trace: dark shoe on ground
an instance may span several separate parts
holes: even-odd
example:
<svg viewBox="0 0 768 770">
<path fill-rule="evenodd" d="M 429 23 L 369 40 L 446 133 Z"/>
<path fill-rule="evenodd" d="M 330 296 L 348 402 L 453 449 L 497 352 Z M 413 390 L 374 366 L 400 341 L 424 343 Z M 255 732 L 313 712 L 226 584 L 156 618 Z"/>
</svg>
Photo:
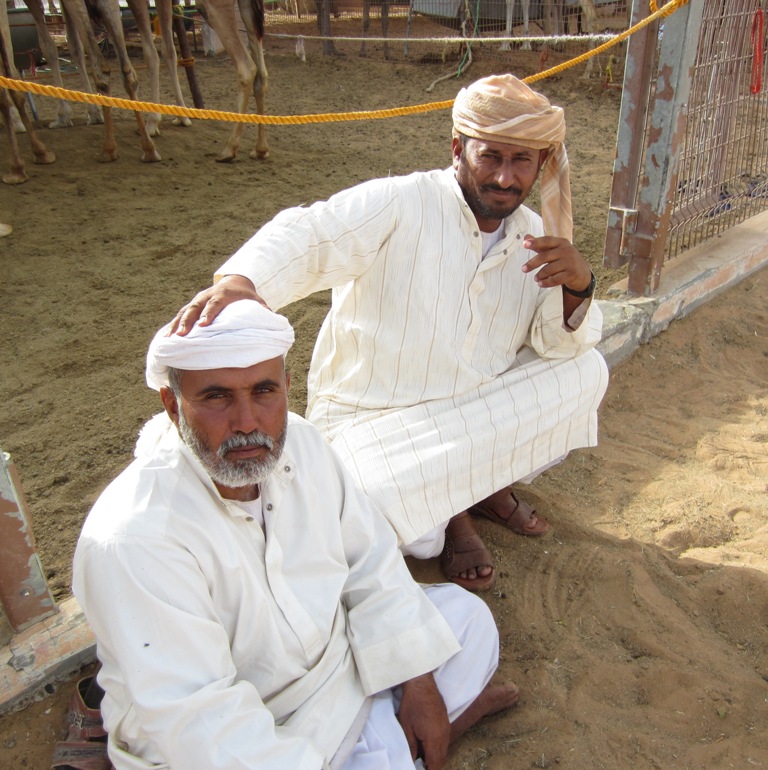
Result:
<svg viewBox="0 0 768 770">
<path fill-rule="evenodd" d="M 57 770 L 111 770 L 112 766 L 108 757 L 106 741 L 107 734 L 104 729 L 100 709 L 100 704 L 103 691 L 95 682 L 95 675 L 81 679 L 77 684 L 69 706 L 67 717 L 69 728 L 67 740 L 55 743 L 51 767 Z"/>
<path fill-rule="evenodd" d="M 534 508 L 516 497 L 511 487 L 506 487 L 468 509 L 472 515 L 483 517 L 509 529 L 517 534 L 527 536 L 544 536 L 551 528 L 546 520 L 537 516 Z"/>
<path fill-rule="evenodd" d="M 454 517 L 446 530 L 444 548 L 440 558 L 443 572 L 447 579 L 472 592 L 488 590 L 496 583 L 496 573 L 493 567 L 493 558 L 480 537 L 475 531 L 470 518 L 465 512 Z M 475 570 L 488 566 L 491 570 L 488 575 L 483 576 L 478 573 L 474 578 L 464 577 L 460 574 Z"/>
</svg>

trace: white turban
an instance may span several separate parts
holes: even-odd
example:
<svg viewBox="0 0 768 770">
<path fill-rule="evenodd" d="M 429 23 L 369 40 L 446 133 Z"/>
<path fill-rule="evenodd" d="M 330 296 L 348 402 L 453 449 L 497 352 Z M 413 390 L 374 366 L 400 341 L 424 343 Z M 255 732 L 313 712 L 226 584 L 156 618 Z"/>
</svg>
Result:
<svg viewBox="0 0 768 770">
<path fill-rule="evenodd" d="M 549 154 L 541 175 L 541 204 L 545 233 L 572 240 L 572 222 L 569 165 L 564 143 L 566 130 L 563 109 L 551 104 L 548 99 L 511 74 L 484 77 L 460 91 L 453 104 L 453 136 L 463 135 L 485 141 L 508 143 L 538 150 L 548 149 Z"/>
<path fill-rule="evenodd" d="M 169 368 L 184 370 L 204 370 L 224 368 L 245 368 L 286 354 L 294 341 L 294 332 L 288 320 L 283 316 L 273 312 L 254 300 L 239 300 L 226 306 L 209 326 L 195 325 L 186 336 L 173 335 L 166 336 L 171 324 L 165 326 L 159 330 L 150 344 L 147 356 L 146 380 L 149 387 L 157 390 L 169 386 L 168 373 Z"/>
</svg>

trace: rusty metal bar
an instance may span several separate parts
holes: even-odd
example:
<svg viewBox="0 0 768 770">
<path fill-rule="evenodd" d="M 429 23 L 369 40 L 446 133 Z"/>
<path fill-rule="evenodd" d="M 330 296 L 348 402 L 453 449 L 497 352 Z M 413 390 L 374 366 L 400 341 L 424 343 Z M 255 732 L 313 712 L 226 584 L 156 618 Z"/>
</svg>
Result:
<svg viewBox="0 0 768 770">
<path fill-rule="evenodd" d="M 58 609 L 46 581 L 37 553 L 27 511 L 27 506 L 17 472 L 8 454 L 0 450 L 0 603 L 7 619 L 14 631 L 18 632 L 56 613 Z"/>
<path fill-rule="evenodd" d="M 686 4 L 665 20 L 660 41 L 656 82 L 646 148 L 642 182 L 638 196 L 636 246 L 630 260 L 628 283 L 628 293 L 633 296 L 648 296 L 658 288 L 669 229 L 681 149 L 684 139 L 691 80 L 699 42 L 703 2 Z"/>
<path fill-rule="evenodd" d="M 610 203 L 603 259 L 605 265 L 614 269 L 627 263 L 635 246 L 632 239 L 637 221 L 636 205 L 643 154 L 645 129 L 650 95 L 650 85 L 655 64 L 656 44 L 658 33 L 658 22 L 654 22 L 630 37 L 627 51 Z M 633 6 L 630 24 L 634 25 L 646 18 L 649 13 L 648 4 L 642 0 L 636 0 Z"/>
</svg>

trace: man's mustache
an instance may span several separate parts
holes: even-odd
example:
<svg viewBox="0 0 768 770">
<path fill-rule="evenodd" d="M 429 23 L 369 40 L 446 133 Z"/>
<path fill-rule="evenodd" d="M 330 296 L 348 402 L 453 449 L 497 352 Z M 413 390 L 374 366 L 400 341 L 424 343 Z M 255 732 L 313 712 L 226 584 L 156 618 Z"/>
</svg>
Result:
<svg viewBox="0 0 768 770">
<path fill-rule="evenodd" d="M 246 447 L 264 447 L 271 451 L 274 447 L 274 441 L 269 435 L 257 430 L 247 433 L 237 433 L 224 440 L 220 446 L 217 453 L 220 457 L 224 457 L 231 449 Z"/>
<path fill-rule="evenodd" d="M 522 195 L 522 191 L 520 188 L 512 187 L 504 188 L 499 185 L 493 184 L 487 184 L 482 186 L 482 190 L 491 191 L 506 193 L 513 193 L 519 196 Z"/>
</svg>

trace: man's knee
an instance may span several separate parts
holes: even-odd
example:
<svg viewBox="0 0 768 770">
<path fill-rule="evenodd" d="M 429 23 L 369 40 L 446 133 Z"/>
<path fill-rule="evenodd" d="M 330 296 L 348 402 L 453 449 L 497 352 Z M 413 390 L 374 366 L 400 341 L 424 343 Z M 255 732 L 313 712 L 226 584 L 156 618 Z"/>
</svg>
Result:
<svg viewBox="0 0 768 770">
<path fill-rule="evenodd" d="M 426 533 L 416 540 L 411 543 L 401 546 L 401 551 L 404 555 L 413 557 L 417 559 L 428 559 L 437 556 L 442 552 L 445 541 L 445 530 L 447 526 L 447 522 Z"/>
<path fill-rule="evenodd" d="M 430 586 L 424 589 L 427 595 L 446 620 L 457 638 L 463 647 L 470 636 L 477 639 L 488 639 L 494 647 L 498 650 L 498 632 L 494 618 L 486 603 L 477 596 L 456 585 L 447 583 Z"/>
</svg>

